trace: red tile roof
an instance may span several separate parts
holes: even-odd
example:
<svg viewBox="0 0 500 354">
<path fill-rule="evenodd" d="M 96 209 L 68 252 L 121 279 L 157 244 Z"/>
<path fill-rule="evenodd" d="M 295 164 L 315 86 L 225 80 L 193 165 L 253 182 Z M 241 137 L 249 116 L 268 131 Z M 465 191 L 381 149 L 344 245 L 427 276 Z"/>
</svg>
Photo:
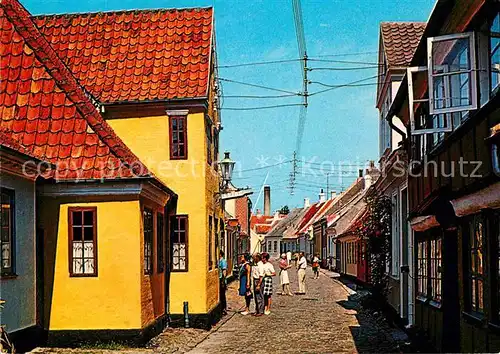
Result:
<svg viewBox="0 0 500 354">
<path fill-rule="evenodd" d="M 272 226 L 271 224 L 266 225 L 258 224 L 260 225 L 256 225 L 255 229 L 257 234 L 263 234 L 267 233 L 271 230 Z"/>
<path fill-rule="evenodd" d="M 311 205 L 304 215 L 302 219 L 298 228 L 297 234 L 299 234 L 304 233 L 309 225 L 309 223 L 314 216 L 318 211 L 320 208 L 320 203 L 316 203 L 312 205 Z"/>
<path fill-rule="evenodd" d="M 11 134 L 8 130 L 0 128 L 0 146 L 3 147 L 10 148 L 10 149 L 27 156 L 36 159 L 38 159 L 38 157 L 32 154 L 28 149 L 12 138 Z"/>
<path fill-rule="evenodd" d="M 185 98 L 207 97 L 210 71 L 209 67 L 212 44 L 213 8 L 196 8 L 194 9 L 179 9 L 145 10 L 40 16 L 34 18 L 37 26 L 82 85 L 98 100 L 103 103 L 131 101 L 146 101 Z"/>
<path fill-rule="evenodd" d="M 250 227 L 253 228 L 254 228 L 255 225 L 260 224 L 271 224 L 274 218 L 274 216 L 258 215 L 251 215 L 250 222 Z"/>
<path fill-rule="evenodd" d="M 32 22 L 30 14 L 26 10 L 17 0 L 3 0 L 0 4 L 0 78 L 0 113 L 1 117 L 0 126 L 16 141 L 37 157 L 57 165 L 57 179 L 125 178 L 135 176 L 151 176 L 149 171 L 119 138 L 101 116 L 70 72 Z"/>
<path fill-rule="evenodd" d="M 381 33 L 383 45 L 389 67 L 408 67 L 417 48 L 426 26 L 426 22 L 383 22 L 381 25 Z"/>
</svg>

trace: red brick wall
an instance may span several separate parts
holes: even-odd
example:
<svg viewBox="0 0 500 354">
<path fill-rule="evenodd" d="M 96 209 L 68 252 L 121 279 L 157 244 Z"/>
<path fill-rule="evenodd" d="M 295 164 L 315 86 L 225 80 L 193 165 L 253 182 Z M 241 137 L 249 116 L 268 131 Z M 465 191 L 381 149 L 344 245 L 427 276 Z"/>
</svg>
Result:
<svg viewBox="0 0 500 354">
<path fill-rule="evenodd" d="M 245 234 L 249 235 L 249 226 L 248 222 L 249 218 L 248 201 L 248 197 L 242 197 L 235 200 L 236 217 L 241 225 L 241 231 L 247 233 Z"/>
</svg>

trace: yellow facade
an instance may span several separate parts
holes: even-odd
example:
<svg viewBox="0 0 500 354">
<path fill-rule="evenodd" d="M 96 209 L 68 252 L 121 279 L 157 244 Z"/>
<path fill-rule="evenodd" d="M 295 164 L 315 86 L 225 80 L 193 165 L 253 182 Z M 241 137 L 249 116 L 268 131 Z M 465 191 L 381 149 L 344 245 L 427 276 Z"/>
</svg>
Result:
<svg viewBox="0 0 500 354">
<path fill-rule="evenodd" d="M 172 272 L 170 283 L 170 311 L 174 314 L 180 314 L 183 310 L 183 301 L 189 301 L 189 312 L 195 314 L 205 314 L 211 311 L 219 302 L 218 273 L 214 265 L 210 271 L 208 265 L 208 256 L 209 238 L 208 221 L 210 215 L 222 221 L 222 213 L 217 193 L 219 185 L 218 174 L 214 168 L 215 161 L 211 166 L 207 163 L 206 121 L 204 113 L 189 113 L 187 119 L 188 160 L 170 160 L 169 131 L 169 117 L 164 115 L 134 118 L 123 118 L 107 120 L 114 130 L 126 144 L 146 165 L 153 172 L 178 195 L 177 214 L 188 214 L 189 229 L 188 242 L 188 272 Z M 215 265 L 217 261 L 215 247 L 215 227 L 212 233 L 212 259 Z"/>
<path fill-rule="evenodd" d="M 51 330 L 120 329 L 142 329 L 141 316 L 141 277 L 143 273 L 141 218 L 140 200 L 104 202 L 67 203 L 62 200 L 45 198 L 40 205 L 44 206 L 39 208 L 40 222 L 44 235 L 45 312 L 45 327 Z M 97 229 L 98 277 L 70 277 L 68 271 L 69 266 L 68 247 L 68 207 L 97 207 Z"/>
</svg>

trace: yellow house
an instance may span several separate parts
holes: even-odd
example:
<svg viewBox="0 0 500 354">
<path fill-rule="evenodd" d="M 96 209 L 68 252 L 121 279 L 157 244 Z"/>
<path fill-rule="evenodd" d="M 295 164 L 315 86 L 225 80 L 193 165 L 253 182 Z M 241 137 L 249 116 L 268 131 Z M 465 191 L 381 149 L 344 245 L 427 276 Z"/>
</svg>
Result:
<svg viewBox="0 0 500 354">
<path fill-rule="evenodd" d="M 217 91 L 214 72 L 216 57 L 212 8 L 149 10 L 42 16 L 35 17 L 35 22 L 42 33 L 53 46 L 82 85 L 100 105 L 101 112 L 107 122 L 124 142 L 162 182 L 172 188 L 178 195 L 177 214 L 170 219 L 171 243 L 169 262 L 170 266 L 169 310 L 174 324 L 182 319 L 184 302 L 188 304 L 191 326 L 209 328 L 221 315 L 217 261 L 217 247 L 223 226 L 223 216 L 219 191 L 220 176 L 217 167 L 220 123 L 217 107 Z M 139 205 L 119 204 L 130 213 Z"/>
<path fill-rule="evenodd" d="M 4 296 L 15 306 L 22 279 L 35 279 L 31 287 L 25 284 L 26 296 L 36 301 L 34 305 L 24 300 L 25 311 L 8 308 L 9 329 L 20 333 L 26 325 L 48 331 L 49 342 L 63 345 L 85 340 L 122 340 L 143 342 L 163 328 L 168 316 L 168 229 L 176 214 L 177 195 L 160 179 L 126 146 L 100 114 L 100 106 L 90 94 L 84 90 L 35 25 L 31 16 L 17 0 L 4 0 L 0 3 L 1 35 L 4 45 L 2 53 L 0 100 L 2 134 L 17 143 L 31 158 L 23 163 L 22 173 L 33 180 L 41 173 L 41 177 L 36 180 L 36 208 L 28 202 L 34 202 L 35 185 L 28 187 L 2 181 L 2 208 L 7 205 L 10 215 L 19 215 L 11 222 L 25 220 L 23 227 L 2 229 L 2 249 L 6 249 L 3 241 L 26 248 L 36 246 L 36 255 L 19 259 L 26 264 L 16 264 L 8 256 L 9 269 L 2 269 L 0 280 Z M 52 164 L 40 166 L 41 160 Z M 174 227 L 178 236 L 184 234 Z M 30 216 L 36 210 L 35 221 Z M 27 338 L 33 336 L 27 332 L 23 332 Z M 27 231 L 16 236 L 16 231 Z"/>
</svg>

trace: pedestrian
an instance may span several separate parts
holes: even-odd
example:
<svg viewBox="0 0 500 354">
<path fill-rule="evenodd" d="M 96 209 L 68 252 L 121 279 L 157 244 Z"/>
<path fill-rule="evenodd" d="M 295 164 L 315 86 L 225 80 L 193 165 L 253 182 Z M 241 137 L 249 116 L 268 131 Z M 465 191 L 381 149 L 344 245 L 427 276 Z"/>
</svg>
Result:
<svg viewBox="0 0 500 354">
<path fill-rule="evenodd" d="M 288 269 L 292 267 L 288 260 L 287 259 L 287 254 L 283 253 L 280 260 L 279 264 L 280 270 L 280 281 L 282 288 L 282 295 L 288 295 L 293 296 L 293 295 L 290 289 L 290 282 L 288 273 Z"/>
<path fill-rule="evenodd" d="M 271 312 L 272 295 L 273 289 L 273 282 L 272 277 L 276 275 L 274 267 L 269 261 L 270 257 L 269 253 L 266 252 L 262 254 L 262 261 L 264 265 L 264 277 L 263 282 L 262 291 L 264 298 L 265 309 L 264 314 L 268 316 Z"/>
<path fill-rule="evenodd" d="M 240 283 L 239 290 L 239 295 L 245 297 L 245 309 L 240 313 L 243 315 L 248 315 L 250 312 L 250 305 L 252 297 L 251 284 L 251 275 L 250 254 L 243 254 L 240 259 L 240 264 L 239 279 Z"/>
<path fill-rule="evenodd" d="M 261 259 L 261 255 L 258 253 L 253 254 L 253 265 L 251 270 L 253 283 L 254 296 L 255 306 L 255 316 L 262 316 L 264 313 L 264 301 L 263 294 L 261 288 L 264 276 L 264 265 Z"/>
<path fill-rule="evenodd" d="M 321 260 L 320 261 L 319 254 L 317 254 L 313 257 L 312 262 L 312 268 L 314 275 L 313 279 L 318 279 L 319 277 L 319 268 Z"/>
<path fill-rule="evenodd" d="M 307 261 L 304 255 L 304 252 L 300 252 L 299 257 L 297 264 L 298 271 L 299 290 L 296 294 L 305 295 L 306 291 L 306 275 Z"/>
<path fill-rule="evenodd" d="M 218 263 L 219 273 L 219 284 L 220 298 L 220 302 L 222 307 L 222 311 L 223 315 L 227 315 L 227 303 L 226 299 L 227 279 L 227 262 L 225 258 L 224 257 L 224 252 L 221 250 L 219 253 L 219 259 Z"/>
<path fill-rule="evenodd" d="M 292 257 L 292 253 L 289 249 L 286 253 L 286 258 L 289 265 L 291 264 Z"/>
</svg>

